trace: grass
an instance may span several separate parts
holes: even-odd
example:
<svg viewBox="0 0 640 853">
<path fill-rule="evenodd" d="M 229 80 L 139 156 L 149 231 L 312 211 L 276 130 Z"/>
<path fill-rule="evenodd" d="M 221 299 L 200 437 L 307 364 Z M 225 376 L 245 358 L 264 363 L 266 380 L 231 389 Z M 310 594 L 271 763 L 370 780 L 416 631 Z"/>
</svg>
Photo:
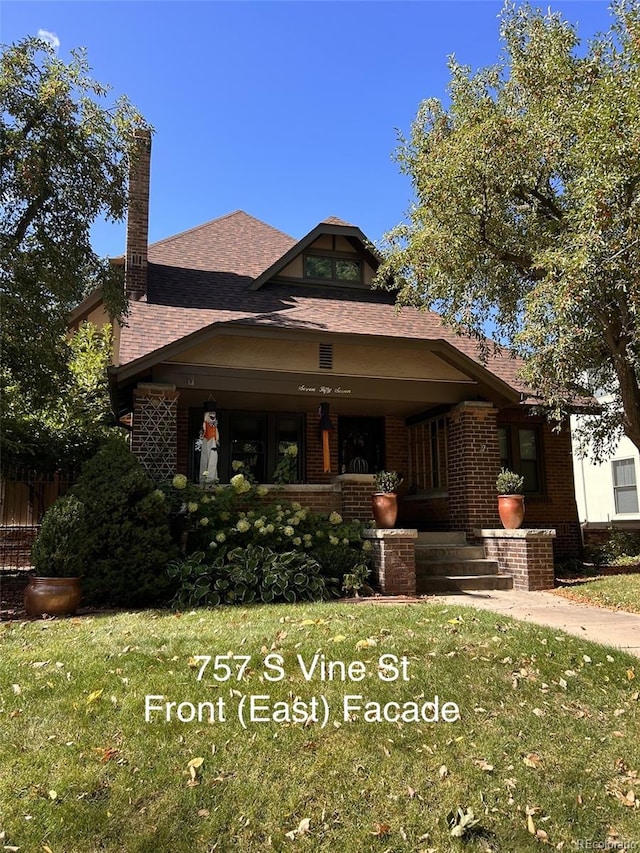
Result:
<svg viewBox="0 0 640 853">
<path fill-rule="evenodd" d="M 556 589 L 556 593 L 572 600 L 595 605 L 611 609 L 640 613 L 640 573 L 602 576 L 584 581 L 576 582 Z"/>
<path fill-rule="evenodd" d="M 542 848 L 574 850 L 577 841 L 604 844 L 607 838 L 640 845 L 637 790 L 640 760 L 637 658 L 544 628 L 454 606 L 424 604 L 405 606 L 345 605 L 274 606 L 184 613 L 146 612 L 0 625 L 0 849 L 53 853 L 189 851 L 429 851 L 486 850 L 510 853 Z M 360 694 L 371 702 L 454 702 L 460 707 L 458 722 L 365 722 L 362 712 L 343 718 L 344 695 Z M 242 695 L 269 695 L 271 704 L 323 696 L 330 711 L 326 728 L 319 722 L 249 722 L 244 730 L 236 717 Z M 145 696 L 153 694 L 175 702 L 225 702 L 226 722 L 168 722 L 158 714 L 145 723 Z M 361 661 L 367 674 L 362 681 L 322 681 L 317 672 L 305 682 L 297 654 L 307 666 L 317 651 L 345 663 Z M 209 665 L 200 681 L 197 656 L 229 653 L 251 656 L 241 681 L 221 681 L 225 667 Z M 479 822 L 460 839 L 451 837 L 447 814 L 471 808 Z M 379 656 L 390 654 L 406 659 L 407 680 L 381 680 L 394 672 L 379 668 Z M 265 655 L 282 655 L 285 679 L 271 682 L 265 679 Z"/>
</svg>

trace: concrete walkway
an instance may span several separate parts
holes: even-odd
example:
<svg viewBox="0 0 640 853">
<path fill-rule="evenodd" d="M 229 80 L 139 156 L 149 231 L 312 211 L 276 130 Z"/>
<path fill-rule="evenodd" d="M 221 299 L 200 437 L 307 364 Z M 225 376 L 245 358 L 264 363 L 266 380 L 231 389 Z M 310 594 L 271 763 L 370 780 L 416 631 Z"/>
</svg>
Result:
<svg viewBox="0 0 640 853">
<path fill-rule="evenodd" d="M 640 658 L 640 614 L 616 611 L 574 602 L 549 592 L 527 592 L 512 590 L 470 591 L 463 594 L 429 596 L 428 601 L 439 604 L 470 606 L 495 612 L 500 614 L 562 630 L 585 639 L 621 649 Z"/>
</svg>

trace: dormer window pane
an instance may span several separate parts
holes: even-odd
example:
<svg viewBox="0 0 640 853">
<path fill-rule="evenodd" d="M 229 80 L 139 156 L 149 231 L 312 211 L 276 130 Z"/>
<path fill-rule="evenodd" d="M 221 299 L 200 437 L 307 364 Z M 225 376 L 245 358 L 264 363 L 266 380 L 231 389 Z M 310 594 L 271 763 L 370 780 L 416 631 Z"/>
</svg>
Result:
<svg viewBox="0 0 640 853">
<path fill-rule="evenodd" d="M 332 259 L 328 257 L 316 256 L 307 255 L 305 259 L 305 276 L 310 278 L 328 280 L 332 280 L 333 276 Z"/>
<path fill-rule="evenodd" d="M 361 265 L 359 260 L 343 259 L 336 259 L 335 263 L 336 271 L 336 279 L 340 281 L 361 281 Z"/>
</svg>

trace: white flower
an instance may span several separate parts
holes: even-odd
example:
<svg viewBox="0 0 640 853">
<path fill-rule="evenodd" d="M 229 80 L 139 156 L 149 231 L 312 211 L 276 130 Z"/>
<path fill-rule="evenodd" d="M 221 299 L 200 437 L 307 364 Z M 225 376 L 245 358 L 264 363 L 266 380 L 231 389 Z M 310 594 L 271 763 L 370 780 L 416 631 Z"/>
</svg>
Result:
<svg viewBox="0 0 640 853">
<path fill-rule="evenodd" d="M 265 486 L 261 485 L 257 487 L 257 493 L 259 497 L 263 497 L 267 495 L 269 493 L 269 489 Z"/>
<path fill-rule="evenodd" d="M 231 478 L 230 483 L 236 491 L 242 491 L 246 482 L 245 478 L 243 474 L 237 474 Z"/>
<path fill-rule="evenodd" d="M 372 545 L 370 541 L 367 540 L 363 542 L 362 546 L 362 550 L 365 551 L 369 551 L 372 549 Z"/>
<path fill-rule="evenodd" d="M 334 511 L 329 515 L 329 519 L 328 519 L 331 524 L 336 525 L 342 523 L 342 516 L 338 513 Z"/>
<path fill-rule="evenodd" d="M 288 456 L 293 458 L 298 456 L 298 449 L 297 445 L 293 444 L 287 447 L 284 452 L 285 456 Z"/>
<path fill-rule="evenodd" d="M 331 545 L 335 545 L 334 546 L 339 544 L 339 540 L 335 537 L 333 536 L 329 536 L 329 540 Z"/>
<path fill-rule="evenodd" d="M 165 497 L 164 493 L 159 489 L 155 489 L 153 495 L 159 499 L 164 501 Z"/>
<path fill-rule="evenodd" d="M 182 474 L 176 474 L 174 477 L 172 482 L 174 487 L 179 490 L 181 490 L 185 488 L 187 484 L 187 477 Z"/>
<path fill-rule="evenodd" d="M 202 499 L 201 497 L 201 501 L 203 504 L 207 504 L 209 503 L 211 499 L 207 495 L 203 495 Z"/>
<path fill-rule="evenodd" d="M 283 533 L 287 536 L 293 536 L 295 531 L 293 527 L 289 525 L 283 528 Z"/>
<path fill-rule="evenodd" d="M 216 540 L 219 544 L 220 543 L 224 542 L 226 539 L 225 533 L 221 532 L 216 535 Z"/>
<path fill-rule="evenodd" d="M 291 504 L 291 508 L 296 512 L 301 510 L 302 509 L 302 505 L 298 502 L 292 502 Z"/>
<path fill-rule="evenodd" d="M 193 513 L 197 511 L 198 507 L 198 503 L 196 502 L 190 502 L 187 504 L 187 508 L 188 512 Z"/>
<path fill-rule="evenodd" d="M 232 463 L 232 469 L 237 472 L 241 470 L 244 466 L 243 462 L 238 460 L 234 460 Z"/>
<path fill-rule="evenodd" d="M 207 526 L 209 523 L 209 518 L 207 517 L 202 517 L 199 522 L 201 526 Z"/>
<path fill-rule="evenodd" d="M 349 545 L 349 539 L 345 537 L 342 541 L 342 544 L 347 545 Z"/>
<path fill-rule="evenodd" d="M 300 537 L 295 537 L 292 541 L 293 544 L 297 546 L 300 546 L 302 543 L 302 541 Z"/>
<path fill-rule="evenodd" d="M 271 523 L 270 523 L 264 528 L 266 532 L 271 533 L 273 533 L 275 529 L 274 525 Z"/>
<path fill-rule="evenodd" d="M 244 519 L 240 519 L 235 527 L 238 532 L 247 532 L 250 528 L 250 524 Z"/>
</svg>

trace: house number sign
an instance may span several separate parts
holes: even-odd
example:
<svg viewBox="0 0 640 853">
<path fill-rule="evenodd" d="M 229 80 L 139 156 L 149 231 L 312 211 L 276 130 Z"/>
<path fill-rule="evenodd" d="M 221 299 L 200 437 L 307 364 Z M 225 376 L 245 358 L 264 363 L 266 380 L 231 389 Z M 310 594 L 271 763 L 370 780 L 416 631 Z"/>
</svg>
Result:
<svg viewBox="0 0 640 853">
<path fill-rule="evenodd" d="M 304 385 L 298 385 L 298 392 L 318 394 L 325 396 L 332 395 L 349 395 L 352 393 L 352 389 L 348 388 L 324 386 L 312 387 Z"/>
</svg>

